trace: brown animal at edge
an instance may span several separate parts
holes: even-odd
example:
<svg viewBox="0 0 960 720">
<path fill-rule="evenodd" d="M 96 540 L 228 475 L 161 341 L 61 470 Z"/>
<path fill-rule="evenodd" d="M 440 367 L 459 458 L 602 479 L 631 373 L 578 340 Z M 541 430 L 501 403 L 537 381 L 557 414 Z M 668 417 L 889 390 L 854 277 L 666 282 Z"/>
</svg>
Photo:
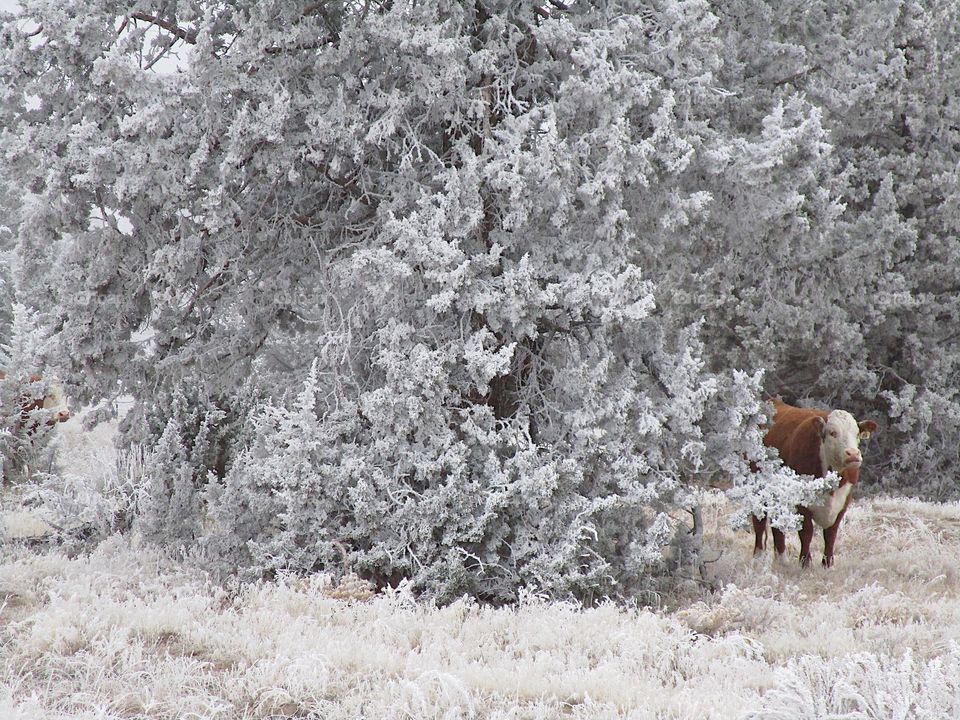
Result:
<svg viewBox="0 0 960 720">
<path fill-rule="evenodd" d="M 41 409 L 46 409 L 54 411 L 46 423 L 49 426 L 53 426 L 60 422 L 64 422 L 69 419 L 70 415 L 58 385 L 44 386 L 44 394 L 42 398 L 34 397 L 28 392 L 21 393 L 19 397 L 20 415 L 16 428 L 17 432 L 28 423 L 32 412 Z M 42 380 L 41 375 L 31 374 L 25 382 L 32 384 Z M 5 380 L 7 376 L 5 372 L 0 371 L 0 381 Z"/>
<path fill-rule="evenodd" d="M 800 474 L 824 477 L 829 470 L 840 474 L 841 480 L 837 488 L 825 494 L 820 503 L 808 507 L 799 505 L 797 509 L 803 520 L 800 531 L 800 564 L 806 568 L 811 562 L 810 548 L 815 524 L 823 528 L 824 546 L 823 566 L 828 567 L 833 565 L 834 548 L 838 529 L 851 499 L 853 488 L 857 485 L 862 459 L 858 443 L 877 430 L 877 424 L 871 420 L 857 422 L 849 412 L 842 410 L 816 410 L 791 406 L 773 399 L 774 417 L 763 441 L 766 446 L 776 448 L 784 464 Z M 755 534 L 755 556 L 764 550 L 766 518 L 751 517 Z M 781 558 L 785 550 L 785 537 L 783 531 L 771 527 L 775 551 Z"/>
</svg>

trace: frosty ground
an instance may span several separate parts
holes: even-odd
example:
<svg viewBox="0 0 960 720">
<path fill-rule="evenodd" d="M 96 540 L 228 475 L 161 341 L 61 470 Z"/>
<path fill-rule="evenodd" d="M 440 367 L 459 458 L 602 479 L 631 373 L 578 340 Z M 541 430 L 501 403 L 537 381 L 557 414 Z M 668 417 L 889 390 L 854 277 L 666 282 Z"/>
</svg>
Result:
<svg viewBox="0 0 960 720">
<path fill-rule="evenodd" d="M 338 596 L 324 576 L 227 589 L 125 536 L 111 538 L 91 554 L 69 557 L 58 549 L 38 551 L 7 542 L 0 556 L 0 717 L 15 720 L 58 718 L 691 718 L 960 718 L 960 507 L 899 499 L 856 500 L 847 515 L 840 533 L 836 568 L 801 570 L 796 564 L 797 541 L 791 537 L 788 562 L 751 558 L 752 538 L 727 526 L 728 504 L 718 493 L 705 496 L 709 570 L 721 591 L 711 595 L 692 581 L 679 597 L 662 597 L 659 610 L 608 605 L 586 610 L 531 597 L 512 609 L 493 609 L 463 600 L 441 609 L 417 602 L 402 591 L 364 599 Z M 7 535 L 33 533 L 28 515 L 6 514 Z"/>
</svg>

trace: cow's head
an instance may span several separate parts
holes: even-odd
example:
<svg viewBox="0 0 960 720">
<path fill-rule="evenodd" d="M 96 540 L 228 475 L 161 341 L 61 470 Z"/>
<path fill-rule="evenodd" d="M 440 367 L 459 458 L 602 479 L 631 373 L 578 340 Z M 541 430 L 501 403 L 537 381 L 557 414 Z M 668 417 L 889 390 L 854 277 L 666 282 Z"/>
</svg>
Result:
<svg viewBox="0 0 960 720">
<path fill-rule="evenodd" d="M 70 418 L 70 413 L 64 396 L 62 387 L 58 381 L 52 380 L 47 383 L 44 389 L 44 395 L 42 405 L 43 409 L 52 411 L 48 424 L 54 424 L 57 422 L 64 422 Z"/>
<path fill-rule="evenodd" d="M 45 424 L 52 426 L 69 419 L 70 413 L 60 384 L 56 379 L 50 380 L 43 378 L 39 375 L 29 375 L 28 381 L 31 387 L 32 392 L 25 392 L 21 400 L 21 406 L 24 420 L 25 422 L 31 411 L 42 409 L 50 411 Z"/>
<path fill-rule="evenodd" d="M 824 471 L 835 471 L 839 473 L 845 469 L 859 467 L 862 462 L 862 456 L 859 448 L 860 440 L 868 438 L 878 427 L 874 421 L 857 422 L 849 412 L 842 410 L 832 410 L 825 421 L 821 416 L 816 418 L 821 440 L 820 449 L 820 458 Z"/>
</svg>

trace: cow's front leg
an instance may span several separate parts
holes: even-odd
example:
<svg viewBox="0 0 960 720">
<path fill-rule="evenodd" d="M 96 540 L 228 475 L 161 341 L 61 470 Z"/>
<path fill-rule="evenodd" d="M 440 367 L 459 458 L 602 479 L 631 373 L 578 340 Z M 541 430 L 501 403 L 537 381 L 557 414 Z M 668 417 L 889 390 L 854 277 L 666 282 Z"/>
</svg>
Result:
<svg viewBox="0 0 960 720">
<path fill-rule="evenodd" d="M 835 521 L 832 526 L 823 530 L 824 544 L 824 555 L 822 563 L 824 567 L 833 567 L 834 548 L 836 539 L 841 521 L 846 511 L 846 507 L 838 513 Z"/>
<path fill-rule="evenodd" d="M 800 543 L 801 547 L 800 552 L 800 562 L 802 567 L 807 568 L 811 563 L 811 559 L 810 548 L 814 532 L 814 528 L 812 516 L 810 512 L 805 510 L 800 510 L 803 517 L 803 523 L 799 533 Z"/>
</svg>

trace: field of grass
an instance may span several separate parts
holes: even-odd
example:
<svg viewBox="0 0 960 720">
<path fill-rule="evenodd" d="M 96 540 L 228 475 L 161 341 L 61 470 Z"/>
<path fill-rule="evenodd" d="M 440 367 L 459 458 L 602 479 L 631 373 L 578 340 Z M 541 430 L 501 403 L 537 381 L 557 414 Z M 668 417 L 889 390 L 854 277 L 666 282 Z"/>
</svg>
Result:
<svg viewBox="0 0 960 720">
<path fill-rule="evenodd" d="M 135 718 L 205 719 L 264 718 L 511 718 L 739 718 L 791 720 L 821 718 L 960 718 L 960 507 L 897 499 L 857 500 L 841 528 L 835 568 L 799 569 L 795 533 L 785 562 L 751 558 L 752 537 L 727 527 L 728 506 L 720 495 L 708 495 L 705 508 L 709 568 L 720 591 L 710 595 L 694 584 L 656 611 L 607 605 L 587 610 L 530 597 L 513 609 L 492 609 L 464 600 L 442 609 L 419 603 L 401 591 L 370 597 L 340 597 L 327 578 L 269 583 L 229 591 L 125 536 L 111 538 L 91 554 L 71 558 L 57 549 L 40 552 L 9 542 L 0 552 L 0 718 L 15 720 Z M 35 518 L 7 515 L 7 531 L 26 533 Z"/>
</svg>

